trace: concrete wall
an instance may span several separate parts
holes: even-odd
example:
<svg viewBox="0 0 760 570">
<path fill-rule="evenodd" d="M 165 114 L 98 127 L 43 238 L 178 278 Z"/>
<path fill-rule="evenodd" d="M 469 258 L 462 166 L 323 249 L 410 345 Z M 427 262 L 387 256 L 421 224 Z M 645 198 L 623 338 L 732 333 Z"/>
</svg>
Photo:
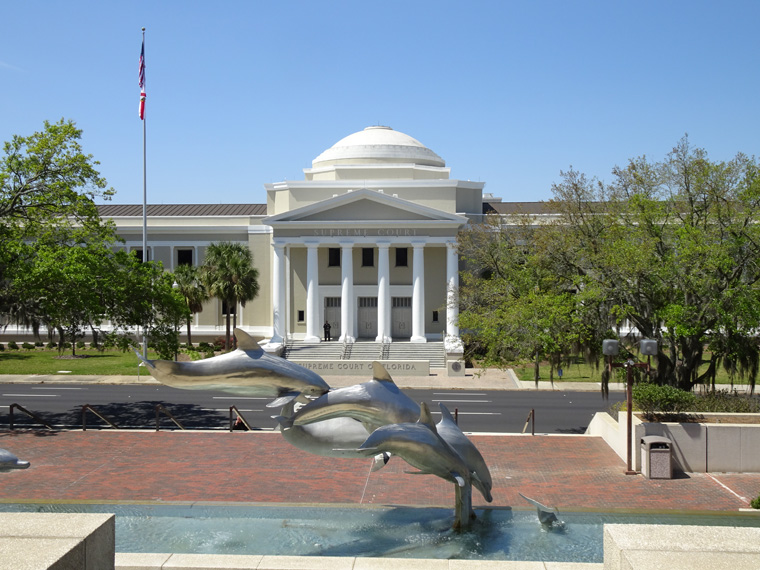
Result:
<svg viewBox="0 0 760 570">
<path fill-rule="evenodd" d="M 0 513 L 0 567 L 20 569 L 81 570 L 114 570 L 115 518 L 113 514 L 16 513 Z"/>
<path fill-rule="evenodd" d="M 632 463 L 635 470 L 641 470 L 641 459 L 640 442 L 642 437 L 649 435 L 658 435 L 671 439 L 675 469 L 685 472 L 726 472 L 755 473 L 760 471 L 760 424 L 728 424 L 733 414 L 708 414 L 727 423 L 668 423 L 644 422 L 634 413 L 632 439 Z M 626 460 L 626 434 L 627 416 L 626 412 L 619 412 L 617 423 L 606 413 L 597 413 L 590 423 L 586 433 L 601 437 L 618 455 L 621 459 Z"/>
</svg>

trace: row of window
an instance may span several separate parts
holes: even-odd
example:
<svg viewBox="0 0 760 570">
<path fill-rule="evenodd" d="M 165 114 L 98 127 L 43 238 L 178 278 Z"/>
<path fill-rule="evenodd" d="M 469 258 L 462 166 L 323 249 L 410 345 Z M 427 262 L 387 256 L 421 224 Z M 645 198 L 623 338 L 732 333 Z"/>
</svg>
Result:
<svg viewBox="0 0 760 570">
<path fill-rule="evenodd" d="M 341 248 L 328 248 L 328 267 L 341 267 Z M 408 267 L 408 248 L 395 248 L 395 267 Z M 374 267 L 375 263 L 374 256 L 374 248 L 362 248 L 362 267 Z"/>
<path fill-rule="evenodd" d="M 177 266 L 186 265 L 193 265 L 194 261 L 194 251 L 191 249 L 177 249 Z M 328 248 L 328 267 L 341 267 L 341 248 Z M 408 267 L 408 248 L 395 248 L 395 267 Z M 362 248 L 362 267 L 374 267 L 375 263 L 374 254 L 374 248 Z M 139 260 L 143 260 L 142 250 L 135 248 L 134 250 Z"/>
</svg>

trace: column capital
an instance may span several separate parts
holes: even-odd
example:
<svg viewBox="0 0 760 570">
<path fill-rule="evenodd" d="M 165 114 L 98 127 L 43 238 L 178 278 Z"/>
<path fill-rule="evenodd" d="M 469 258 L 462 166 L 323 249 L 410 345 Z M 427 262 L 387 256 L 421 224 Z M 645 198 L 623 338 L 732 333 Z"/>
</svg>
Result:
<svg viewBox="0 0 760 570">
<path fill-rule="evenodd" d="M 285 239 L 279 238 L 277 238 L 273 240 L 273 246 L 276 248 L 285 248 L 288 244 L 289 246 L 289 241 Z"/>
</svg>

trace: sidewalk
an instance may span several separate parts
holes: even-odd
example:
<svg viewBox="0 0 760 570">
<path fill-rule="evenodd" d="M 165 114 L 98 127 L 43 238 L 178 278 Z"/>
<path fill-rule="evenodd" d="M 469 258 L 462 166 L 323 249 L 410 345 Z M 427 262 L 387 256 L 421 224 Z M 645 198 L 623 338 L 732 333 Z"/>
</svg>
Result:
<svg viewBox="0 0 760 570">
<path fill-rule="evenodd" d="M 391 460 L 385 468 L 370 474 L 370 460 L 328 458 L 312 455 L 291 446 L 276 432 L 206 432 L 89 430 L 61 432 L 24 431 L 0 433 L 0 446 L 31 462 L 30 469 L 3 474 L 0 478 L 1 502 L 114 501 L 165 502 L 284 503 L 435 506 L 453 508 L 453 485 L 434 476 L 408 476 L 409 465 L 399 459 Z M 474 506 L 529 508 L 518 492 L 564 511 L 635 509 L 667 511 L 740 511 L 760 492 L 760 474 L 717 474 L 691 473 L 672 480 L 649 480 L 640 475 L 624 475 L 625 465 L 601 438 L 584 436 L 477 435 L 472 438 L 492 471 L 494 501 L 489 506 L 475 490 L 473 494 Z"/>
<path fill-rule="evenodd" d="M 557 382 L 539 381 L 538 386 L 533 382 L 520 381 L 511 369 L 504 370 L 494 369 L 467 369 L 465 377 L 448 377 L 445 370 L 433 370 L 429 376 L 397 376 L 393 379 L 400 388 L 415 389 L 474 390 L 521 390 L 588 391 L 597 392 L 601 390 L 600 382 Z M 137 376 L 109 376 L 60 374 L 54 375 L 24 375 L 0 374 L 0 383 L 21 384 L 80 384 L 84 383 L 101 384 L 159 384 L 147 371 Z M 350 376 L 323 376 L 324 380 L 332 387 L 348 386 L 368 381 L 370 377 Z M 609 386 L 611 391 L 625 390 L 625 385 L 621 383 L 614 383 Z"/>
</svg>

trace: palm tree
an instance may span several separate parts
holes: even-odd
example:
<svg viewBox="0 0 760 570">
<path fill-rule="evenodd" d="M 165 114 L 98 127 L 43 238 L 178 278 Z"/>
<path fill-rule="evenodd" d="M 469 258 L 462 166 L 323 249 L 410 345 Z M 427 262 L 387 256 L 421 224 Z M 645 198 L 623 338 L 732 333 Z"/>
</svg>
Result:
<svg viewBox="0 0 760 570">
<path fill-rule="evenodd" d="M 198 267 L 191 265 L 179 265 L 174 272 L 174 280 L 176 288 L 184 297 L 188 307 L 190 314 L 187 319 L 187 331 L 188 345 L 192 347 L 191 332 L 191 324 L 192 316 L 196 313 L 202 312 L 203 304 L 209 297 L 209 295 L 206 288 L 200 279 L 200 272 Z"/>
<path fill-rule="evenodd" d="M 236 316 L 236 312 L 238 301 L 244 306 L 246 302 L 252 300 L 258 293 L 259 289 L 258 280 L 258 272 L 253 266 L 253 259 L 250 251 L 244 244 L 228 242 L 217 242 L 209 245 L 206 251 L 206 257 L 201 270 L 202 279 L 209 293 L 223 302 L 227 306 L 226 317 L 226 341 L 225 346 L 228 350 L 231 346 L 230 321 L 230 310 Z"/>
</svg>

